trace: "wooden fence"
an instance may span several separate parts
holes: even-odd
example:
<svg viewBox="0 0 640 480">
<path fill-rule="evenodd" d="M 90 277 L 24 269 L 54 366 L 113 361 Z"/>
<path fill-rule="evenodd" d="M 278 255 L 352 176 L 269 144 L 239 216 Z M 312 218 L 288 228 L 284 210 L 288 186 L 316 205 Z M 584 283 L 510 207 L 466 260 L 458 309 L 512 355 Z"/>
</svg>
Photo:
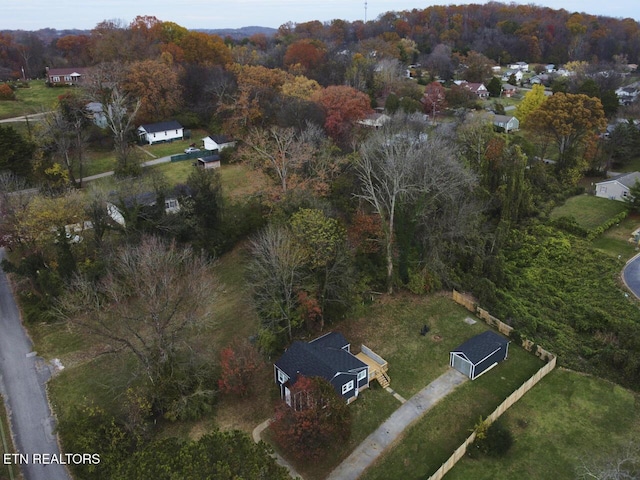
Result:
<svg viewBox="0 0 640 480">
<path fill-rule="evenodd" d="M 555 355 L 530 341 L 525 339 L 522 343 L 523 348 L 533 352 L 547 363 L 500 404 L 484 421 L 489 425 L 495 421 L 524 395 L 528 391 L 555 368 L 557 360 Z M 505 324 L 479 307 L 473 298 L 453 290 L 453 300 L 464 306 L 469 310 L 475 313 L 488 324 L 497 328 L 502 334 L 509 335 L 513 330 L 513 328 Z M 477 434 L 473 431 L 470 436 L 458 447 L 450 457 L 434 474 L 429 477 L 429 480 L 441 480 L 448 471 L 452 469 L 455 465 L 466 453 L 468 447 L 472 444 Z"/>
</svg>

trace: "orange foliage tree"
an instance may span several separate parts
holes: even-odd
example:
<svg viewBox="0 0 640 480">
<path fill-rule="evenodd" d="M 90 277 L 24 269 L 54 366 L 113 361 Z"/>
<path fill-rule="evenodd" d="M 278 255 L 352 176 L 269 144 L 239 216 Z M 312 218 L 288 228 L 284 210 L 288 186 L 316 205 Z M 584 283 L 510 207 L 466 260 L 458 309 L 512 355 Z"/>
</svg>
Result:
<svg viewBox="0 0 640 480">
<path fill-rule="evenodd" d="M 324 62 L 325 58 L 325 50 L 319 41 L 301 40 L 292 44 L 288 47 L 284 57 L 284 66 L 291 67 L 297 64 L 301 66 L 305 74 L 312 71 Z"/>
</svg>

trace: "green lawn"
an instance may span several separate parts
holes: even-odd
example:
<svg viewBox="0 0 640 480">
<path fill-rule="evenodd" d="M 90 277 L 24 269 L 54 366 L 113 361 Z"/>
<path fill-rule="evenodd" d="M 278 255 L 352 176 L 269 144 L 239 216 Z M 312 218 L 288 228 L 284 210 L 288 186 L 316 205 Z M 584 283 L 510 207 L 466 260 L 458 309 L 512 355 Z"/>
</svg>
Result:
<svg viewBox="0 0 640 480">
<path fill-rule="evenodd" d="M 406 431 L 404 436 L 371 467 L 367 470 L 362 478 L 367 480 L 408 479 L 422 480 L 435 472 L 468 436 L 479 419 L 488 415 L 510 394 L 535 373 L 544 364 L 531 354 L 512 344 L 509 350 L 509 358 L 489 372 L 472 382 L 467 382 L 446 397 L 422 418 Z"/>
<path fill-rule="evenodd" d="M 463 458 L 446 477 L 447 480 L 486 479 L 509 480 L 515 478 L 569 480 L 576 478 L 576 470 L 582 461 L 597 460 L 604 457 L 615 458 L 618 449 L 632 440 L 637 440 L 637 434 L 640 430 L 640 396 L 604 380 L 560 369 L 556 369 L 504 414 L 503 419 L 515 438 L 514 445 L 504 458 L 498 459 L 483 458 L 475 460 Z"/>
<path fill-rule="evenodd" d="M 632 232 L 640 227 L 640 216 L 637 214 L 630 214 L 617 225 L 613 226 L 601 235 L 597 237 L 592 241 L 592 245 L 597 249 L 611 256 L 616 257 L 620 255 L 625 259 L 629 259 L 637 253 L 637 247 L 634 242 L 629 242 Z"/>
<path fill-rule="evenodd" d="M 627 206 L 623 203 L 589 195 L 578 195 L 570 198 L 562 205 L 555 208 L 551 214 L 551 218 L 566 217 L 573 217 L 580 226 L 588 230 L 598 227 L 614 216 L 625 210 Z"/>
<path fill-rule="evenodd" d="M 48 88 L 43 80 L 35 80 L 29 82 L 30 88 L 20 88 L 15 91 L 17 100 L 13 101 L 0 101 L 0 119 L 16 117 L 28 114 L 39 113 L 43 111 L 48 111 L 54 108 L 59 96 L 73 90 L 69 88 Z"/>
</svg>

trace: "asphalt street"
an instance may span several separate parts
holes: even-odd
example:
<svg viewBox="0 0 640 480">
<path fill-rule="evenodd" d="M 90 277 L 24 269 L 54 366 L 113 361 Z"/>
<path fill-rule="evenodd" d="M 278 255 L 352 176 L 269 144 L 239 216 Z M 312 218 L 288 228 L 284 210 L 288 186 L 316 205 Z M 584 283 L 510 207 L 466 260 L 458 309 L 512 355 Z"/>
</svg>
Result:
<svg viewBox="0 0 640 480">
<path fill-rule="evenodd" d="M 626 285 L 637 298 L 640 298 L 640 255 L 637 255 L 627 263 L 623 271 L 623 279 Z"/>
<path fill-rule="evenodd" d="M 51 463 L 51 454 L 61 455 L 55 433 L 55 423 L 48 404 L 45 385 L 51 374 L 49 366 L 32 351 L 32 345 L 21 323 L 19 312 L 4 272 L 0 267 L 0 390 L 3 395 L 7 409 L 10 413 L 13 437 L 17 452 L 23 454 L 22 461 L 13 461 L 22 470 L 25 480 L 71 480 L 66 467 L 56 463 Z M 4 258 L 4 249 L 0 249 L 0 259 Z M 0 464 L 5 462 L 2 456 Z"/>
</svg>

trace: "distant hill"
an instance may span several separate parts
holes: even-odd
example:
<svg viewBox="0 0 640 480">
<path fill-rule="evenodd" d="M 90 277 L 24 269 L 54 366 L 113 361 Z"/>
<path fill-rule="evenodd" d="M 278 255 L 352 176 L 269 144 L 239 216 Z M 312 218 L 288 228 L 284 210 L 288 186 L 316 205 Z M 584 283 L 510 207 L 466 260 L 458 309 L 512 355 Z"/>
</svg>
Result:
<svg viewBox="0 0 640 480">
<path fill-rule="evenodd" d="M 249 26 L 236 29 L 193 29 L 196 31 L 210 34 L 214 34 L 224 38 L 229 37 L 235 40 L 238 40 L 249 37 L 256 34 L 263 34 L 269 37 L 274 35 L 277 31 L 277 29 L 268 27 L 252 26 Z"/>
</svg>

